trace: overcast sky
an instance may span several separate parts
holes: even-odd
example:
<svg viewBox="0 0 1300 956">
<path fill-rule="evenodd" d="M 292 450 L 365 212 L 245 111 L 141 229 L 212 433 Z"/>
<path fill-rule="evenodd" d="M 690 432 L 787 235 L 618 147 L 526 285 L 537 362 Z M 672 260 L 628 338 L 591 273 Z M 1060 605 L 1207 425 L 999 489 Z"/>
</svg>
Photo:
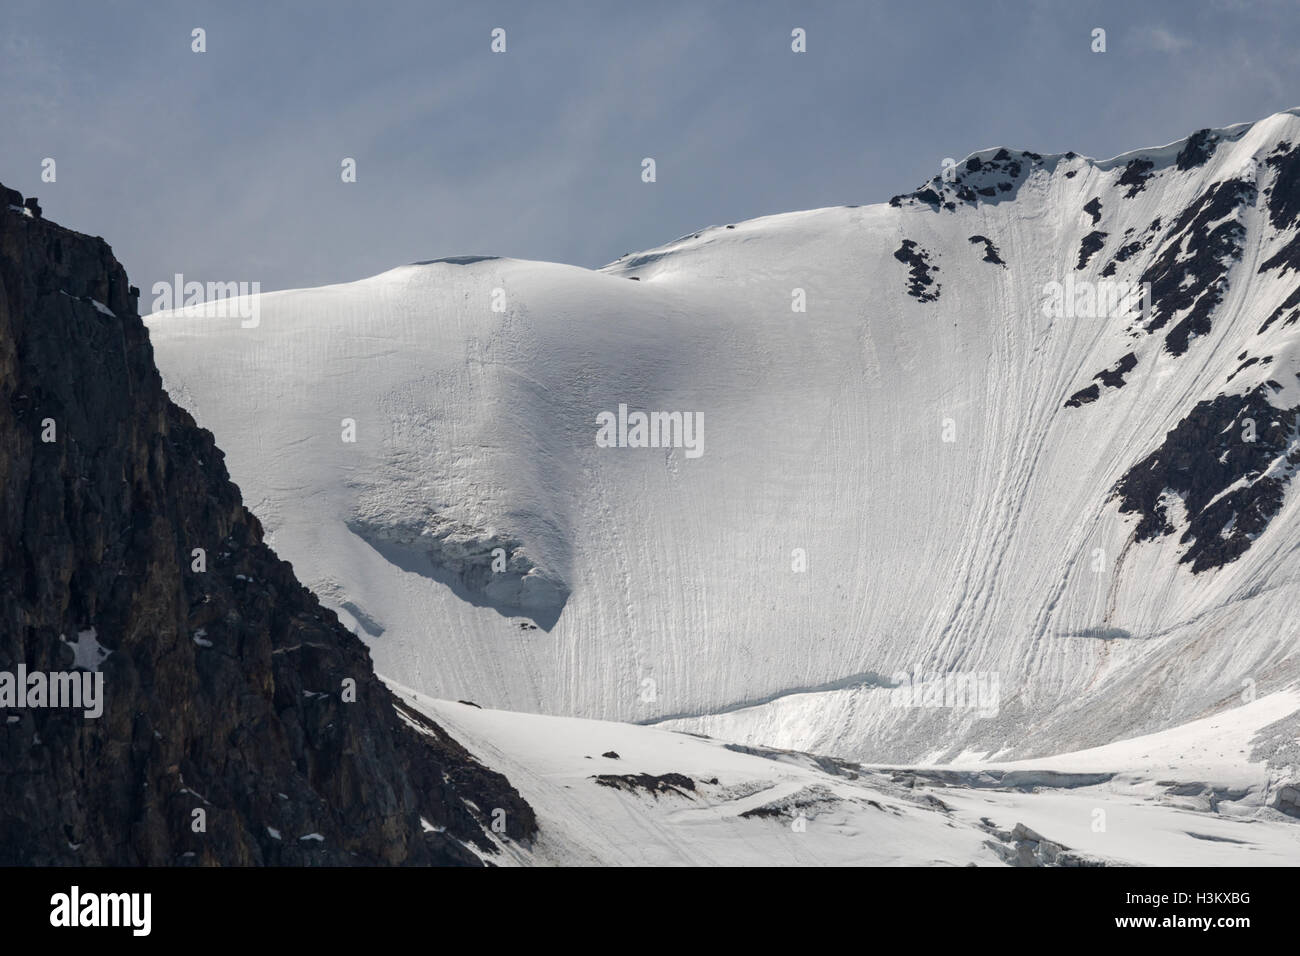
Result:
<svg viewBox="0 0 1300 956">
<path fill-rule="evenodd" d="M 0 39 L 0 183 L 39 197 L 49 219 L 107 239 L 142 290 L 178 271 L 199 281 L 260 281 L 264 291 L 352 280 L 412 261 L 462 254 L 494 254 L 595 266 L 707 226 L 817 206 L 884 201 L 938 172 L 942 159 L 997 145 L 1104 156 L 1177 139 L 1198 128 L 1254 120 L 1300 103 L 1300 2 L 1275 0 L 816 3 L 598 2 L 137 3 L 6 0 Z M 357 159 L 357 183 L 341 182 L 342 158 Z M 807 53 L 791 52 L 791 29 L 807 31 Z M 641 182 L 642 158 L 656 159 L 657 183 Z M 491 30 L 506 29 L 506 53 L 491 53 Z M 41 183 L 41 161 L 57 162 L 57 183 Z M 1107 30 L 1105 54 L 1090 51 L 1095 27 Z M 193 28 L 206 30 L 206 53 L 191 52 Z"/>
</svg>

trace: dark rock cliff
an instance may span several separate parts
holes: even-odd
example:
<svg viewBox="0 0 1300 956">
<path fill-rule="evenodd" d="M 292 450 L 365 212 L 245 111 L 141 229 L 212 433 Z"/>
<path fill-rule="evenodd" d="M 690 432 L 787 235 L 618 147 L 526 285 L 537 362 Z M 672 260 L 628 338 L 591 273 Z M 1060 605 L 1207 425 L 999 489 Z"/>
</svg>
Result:
<svg viewBox="0 0 1300 956">
<path fill-rule="evenodd" d="M 70 708 L 0 706 L 0 864 L 478 864 L 470 843 L 488 856 L 498 852 L 486 832 L 494 820 L 505 825 L 501 839 L 528 840 L 536 830 L 533 811 L 503 777 L 483 767 L 433 722 L 402 708 L 373 672 L 368 651 L 262 542 L 262 526 L 243 506 L 212 437 L 163 392 L 134 291 L 106 243 L 45 221 L 15 193 L 0 186 L 0 672 L 97 670 L 103 674 L 103 714 L 96 719 Z"/>
</svg>

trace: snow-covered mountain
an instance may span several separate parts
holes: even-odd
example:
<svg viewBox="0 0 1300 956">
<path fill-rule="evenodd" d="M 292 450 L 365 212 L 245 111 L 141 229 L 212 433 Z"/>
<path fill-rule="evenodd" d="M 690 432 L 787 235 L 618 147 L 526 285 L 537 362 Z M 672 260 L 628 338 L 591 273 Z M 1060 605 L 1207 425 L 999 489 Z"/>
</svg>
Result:
<svg viewBox="0 0 1300 956">
<path fill-rule="evenodd" d="M 737 742 L 876 762 L 1041 757 L 1164 730 L 1296 684 L 1300 413 L 1300 109 L 1103 161 L 1006 149 L 983 149 L 888 204 L 828 208 L 712 227 L 598 269 L 479 256 L 411 264 L 362 281 L 153 315 L 147 322 L 167 388 L 226 449 L 230 471 L 280 556 L 369 643 L 378 671 L 420 695 L 569 717 L 660 723 Z M 671 447 L 637 447 L 637 413 L 657 413 Z"/>
</svg>

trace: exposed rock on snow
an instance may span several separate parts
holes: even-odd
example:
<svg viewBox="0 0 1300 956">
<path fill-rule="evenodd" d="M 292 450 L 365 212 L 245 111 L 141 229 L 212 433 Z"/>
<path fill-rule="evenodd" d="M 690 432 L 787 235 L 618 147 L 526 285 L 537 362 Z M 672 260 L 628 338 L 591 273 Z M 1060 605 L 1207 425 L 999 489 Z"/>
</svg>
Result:
<svg viewBox="0 0 1300 956">
<path fill-rule="evenodd" d="M 1180 542 L 1192 544 L 1179 560 L 1191 563 L 1193 572 L 1201 572 L 1234 561 L 1248 550 L 1282 508 L 1287 487 L 1300 463 L 1300 442 L 1296 428 L 1300 421 L 1300 407 L 1279 410 L 1267 400 L 1272 389 L 1262 384 L 1245 395 L 1222 396 L 1199 403 L 1165 438 L 1158 448 L 1127 471 L 1115 487 L 1121 512 L 1142 515 L 1135 532 L 1138 542 L 1182 530 Z M 1161 500 L 1166 491 L 1178 494 L 1183 500 L 1182 528 L 1174 527 Z"/>
<path fill-rule="evenodd" d="M 935 282 L 932 273 L 938 270 L 938 266 L 932 264 L 929 253 L 912 240 L 904 239 L 899 249 L 894 252 L 894 257 L 910 267 L 907 294 L 920 302 L 933 302 L 938 300 L 942 286 Z"/>
</svg>

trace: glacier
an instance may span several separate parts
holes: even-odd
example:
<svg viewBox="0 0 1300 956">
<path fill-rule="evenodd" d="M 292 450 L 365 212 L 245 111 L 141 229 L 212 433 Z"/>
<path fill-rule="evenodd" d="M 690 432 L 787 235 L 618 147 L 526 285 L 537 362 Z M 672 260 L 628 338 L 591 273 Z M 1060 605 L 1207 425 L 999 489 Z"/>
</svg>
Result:
<svg viewBox="0 0 1300 956">
<path fill-rule="evenodd" d="M 1300 377 L 1300 109 L 1105 160 L 1000 148 L 980 150 L 904 197 L 712 226 L 597 269 L 477 255 L 429 260 L 342 285 L 259 294 L 256 328 L 214 307 L 155 313 L 146 320 L 166 387 L 226 449 L 228 467 L 275 549 L 370 647 L 378 671 L 423 701 L 470 699 L 487 708 L 706 734 L 737 746 L 817 753 L 877 765 L 1013 765 L 1169 731 L 1292 690 L 1300 679 L 1295 602 L 1300 526 L 1295 482 Z M 709 441 L 697 458 L 680 447 L 599 447 L 598 415 L 621 408 L 707 416 Z M 996 678 L 997 706 L 899 706 L 898 687 L 914 674 Z M 1142 310 L 1043 307 L 1068 288 L 1148 288 Z"/>
</svg>

